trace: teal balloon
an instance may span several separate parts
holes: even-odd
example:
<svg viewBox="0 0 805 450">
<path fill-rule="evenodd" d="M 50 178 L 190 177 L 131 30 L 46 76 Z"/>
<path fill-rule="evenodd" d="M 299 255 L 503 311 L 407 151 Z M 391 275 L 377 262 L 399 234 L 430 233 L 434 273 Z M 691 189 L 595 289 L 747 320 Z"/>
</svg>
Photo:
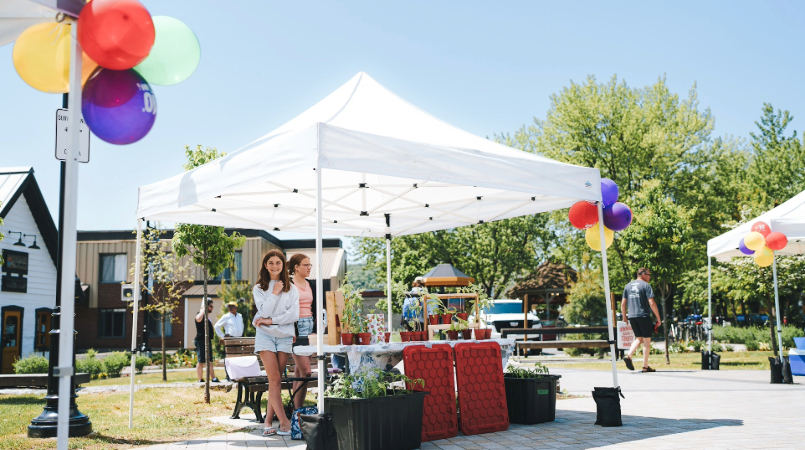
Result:
<svg viewBox="0 0 805 450">
<path fill-rule="evenodd" d="M 155 42 L 147 58 L 134 69 L 151 84 L 162 85 L 173 85 L 188 79 L 196 69 L 200 60 L 200 47 L 197 37 L 187 25 L 175 18 L 164 16 L 155 16 L 153 20 L 156 33 Z"/>
</svg>

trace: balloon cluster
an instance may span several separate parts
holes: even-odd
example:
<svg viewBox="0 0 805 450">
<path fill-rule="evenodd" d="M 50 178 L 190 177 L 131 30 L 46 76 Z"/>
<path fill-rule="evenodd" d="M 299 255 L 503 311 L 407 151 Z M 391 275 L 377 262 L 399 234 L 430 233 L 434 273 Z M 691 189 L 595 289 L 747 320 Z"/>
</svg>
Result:
<svg viewBox="0 0 805 450">
<path fill-rule="evenodd" d="M 617 201 L 619 194 L 619 189 L 615 182 L 605 177 L 601 182 L 601 188 L 603 204 L 603 219 L 605 247 L 609 248 L 614 239 L 614 231 L 622 231 L 630 225 L 632 220 L 632 211 L 626 204 Z M 579 201 L 570 208 L 569 219 L 572 225 L 576 228 L 586 230 L 585 238 L 587 243 L 593 250 L 601 251 L 602 247 L 600 239 L 600 227 L 597 204 L 586 201 Z"/>
<path fill-rule="evenodd" d="M 189 27 L 177 19 L 161 16 L 153 17 L 138 0 L 93 0 L 84 6 L 78 18 L 77 38 L 83 48 L 82 61 L 82 112 L 89 129 L 104 141 L 119 145 L 133 143 L 143 138 L 153 126 L 157 114 L 156 99 L 149 83 L 160 85 L 173 85 L 185 80 L 196 70 L 200 59 L 200 48 L 196 36 Z M 71 48 L 71 24 L 50 22 L 31 26 L 17 38 L 12 54 L 15 68 L 22 79 L 35 89 L 48 93 L 66 93 L 69 89 L 70 56 Z"/>
<path fill-rule="evenodd" d="M 743 238 L 739 241 L 739 250 L 744 254 L 754 256 L 755 263 L 759 266 L 766 267 L 773 263 L 775 250 L 781 250 L 786 247 L 788 242 L 787 238 L 783 233 L 777 232 L 772 232 L 770 226 L 763 222 L 757 222 L 753 224 L 750 232 Z"/>
</svg>

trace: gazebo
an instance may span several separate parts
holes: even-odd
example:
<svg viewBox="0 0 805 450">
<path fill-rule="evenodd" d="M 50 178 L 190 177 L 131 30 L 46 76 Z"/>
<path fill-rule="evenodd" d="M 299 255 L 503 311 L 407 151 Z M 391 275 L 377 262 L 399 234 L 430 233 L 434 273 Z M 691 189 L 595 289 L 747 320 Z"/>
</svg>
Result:
<svg viewBox="0 0 805 450">
<path fill-rule="evenodd" d="M 426 287 L 463 287 L 475 282 L 474 278 L 470 277 L 460 270 L 455 267 L 451 264 L 439 264 L 422 277 Z"/>
<path fill-rule="evenodd" d="M 539 266 L 536 271 L 526 276 L 506 292 L 509 297 L 523 298 L 524 312 L 531 310 L 535 305 L 538 310 L 545 310 L 545 316 L 539 319 L 550 320 L 551 305 L 563 306 L 567 302 L 566 291 L 570 284 L 577 280 L 577 272 L 566 264 L 547 261 Z"/>
</svg>

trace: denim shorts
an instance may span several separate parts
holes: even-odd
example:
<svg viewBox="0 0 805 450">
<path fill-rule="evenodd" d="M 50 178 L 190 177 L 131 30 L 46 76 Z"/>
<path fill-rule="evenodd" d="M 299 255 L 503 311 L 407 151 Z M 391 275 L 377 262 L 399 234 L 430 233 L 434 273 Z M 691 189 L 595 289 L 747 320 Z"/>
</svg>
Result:
<svg viewBox="0 0 805 450">
<path fill-rule="evenodd" d="M 300 336 L 309 336 L 313 331 L 315 322 L 313 317 L 303 317 L 298 320 L 297 324 L 297 328 Z"/>
<path fill-rule="evenodd" d="M 255 355 L 262 351 L 269 351 L 275 353 L 279 352 L 292 353 L 293 336 L 283 337 L 279 337 L 269 336 L 261 332 L 257 332 L 255 338 Z"/>
</svg>

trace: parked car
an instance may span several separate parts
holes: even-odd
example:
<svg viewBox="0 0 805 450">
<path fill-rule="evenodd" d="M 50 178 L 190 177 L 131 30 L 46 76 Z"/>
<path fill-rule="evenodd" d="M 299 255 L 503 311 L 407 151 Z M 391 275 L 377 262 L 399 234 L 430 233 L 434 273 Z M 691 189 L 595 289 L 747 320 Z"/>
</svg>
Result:
<svg viewBox="0 0 805 450">
<path fill-rule="evenodd" d="M 491 336 L 494 339 L 501 338 L 501 329 L 508 328 L 523 328 L 524 317 L 522 300 L 513 299 L 501 299 L 494 300 L 491 307 L 480 312 L 481 320 L 477 321 L 481 327 L 492 329 Z M 543 328 L 540 320 L 533 312 L 529 312 L 527 328 Z M 524 335 L 509 335 L 508 338 L 517 339 L 522 339 Z M 541 336 L 530 336 L 529 340 L 542 340 Z M 474 318 L 474 310 L 471 317 Z"/>
</svg>

